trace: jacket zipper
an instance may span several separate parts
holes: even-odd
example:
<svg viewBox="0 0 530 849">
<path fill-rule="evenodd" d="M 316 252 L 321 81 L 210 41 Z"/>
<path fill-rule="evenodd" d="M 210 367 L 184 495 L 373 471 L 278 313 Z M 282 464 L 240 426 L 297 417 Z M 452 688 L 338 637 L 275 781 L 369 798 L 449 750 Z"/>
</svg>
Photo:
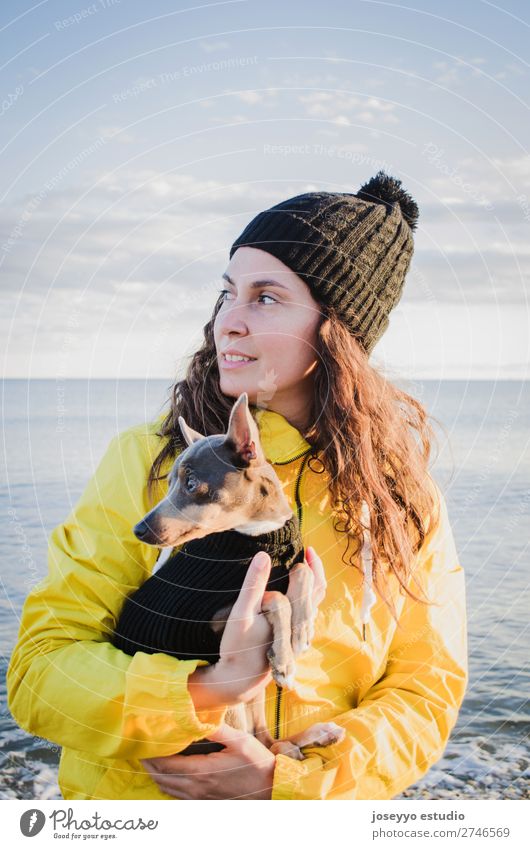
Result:
<svg viewBox="0 0 530 849">
<path fill-rule="evenodd" d="M 301 532 L 303 513 L 299 493 L 302 474 L 304 466 L 312 449 L 307 450 L 296 456 L 288 461 L 276 463 L 273 465 L 286 465 L 301 457 L 304 457 L 297 476 L 295 487 L 295 500 L 296 502 L 299 526 Z M 280 718 L 282 689 L 276 682 L 275 720 L 274 739 L 280 739 Z"/>
</svg>

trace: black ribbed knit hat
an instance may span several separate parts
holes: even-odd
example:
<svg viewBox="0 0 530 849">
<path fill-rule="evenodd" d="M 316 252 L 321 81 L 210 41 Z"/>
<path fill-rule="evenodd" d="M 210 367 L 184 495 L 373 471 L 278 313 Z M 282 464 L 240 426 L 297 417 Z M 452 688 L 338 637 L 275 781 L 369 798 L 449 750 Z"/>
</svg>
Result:
<svg viewBox="0 0 530 849">
<path fill-rule="evenodd" d="M 388 325 L 390 312 L 401 297 L 405 278 L 414 250 L 412 231 L 416 228 L 419 212 L 414 200 L 401 186 L 401 181 L 380 171 L 355 194 L 322 192 L 310 192 L 289 199 L 257 214 L 231 246 L 230 259 L 239 247 L 246 246 L 262 249 L 275 256 L 305 281 L 316 299 L 334 308 L 369 355 Z"/>
</svg>

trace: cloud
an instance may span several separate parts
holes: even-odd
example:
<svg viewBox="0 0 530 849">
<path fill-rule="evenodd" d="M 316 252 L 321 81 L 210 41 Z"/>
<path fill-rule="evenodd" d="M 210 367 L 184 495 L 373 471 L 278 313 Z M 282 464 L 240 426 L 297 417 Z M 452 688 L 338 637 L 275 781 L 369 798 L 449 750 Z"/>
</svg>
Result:
<svg viewBox="0 0 530 849">
<path fill-rule="evenodd" d="M 520 303 L 522 307 L 528 300 L 528 279 L 530 272 L 530 263 L 527 259 L 515 258 L 490 250 L 463 249 L 450 244 L 442 244 L 438 249 L 428 250 L 416 250 L 407 279 L 404 298 L 421 302 L 433 299 L 440 302 L 464 303 L 468 301 L 475 303 Z"/>
<path fill-rule="evenodd" d="M 427 169 L 425 173 L 424 183 L 431 188 L 441 201 L 445 199 L 454 199 L 456 203 L 471 201 L 483 206 L 492 207 L 496 210 L 510 203 L 521 205 L 520 195 L 525 192 L 530 195 L 530 157 L 524 154 L 518 156 L 502 157 L 494 156 L 489 159 L 484 156 L 467 156 L 452 158 L 450 154 L 433 141 L 423 142 L 420 152 Z"/>
<path fill-rule="evenodd" d="M 356 123 L 362 123 L 375 126 L 400 124 L 399 118 L 396 113 L 396 104 L 390 103 L 372 95 L 363 97 L 340 91 L 317 90 L 334 86 L 340 89 L 344 82 L 331 75 L 321 75 L 310 80 L 293 76 L 282 79 L 281 85 L 273 87 L 265 87 L 261 90 L 237 91 L 224 90 L 236 99 L 252 107 L 269 108 L 279 108 L 284 104 L 291 110 L 298 105 L 300 111 L 300 115 L 322 120 L 342 126 L 349 126 Z M 241 123 L 252 120 L 254 113 L 246 115 L 241 113 L 230 115 L 223 113 L 211 118 L 211 122 L 218 123 L 236 122 Z M 306 91 L 314 87 L 315 91 Z"/>
<path fill-rule="evenodd" d="M 400 303 L 391 314 L 389 328 L 373 352 L 374 365 L 382 367 L 393 375 L 407 375 L 411 377 L 453 379 L 529 379 L 528 361 L 529 348 L 527 331 L 529 310 L 511 306 L 501 308 L 494 304 L 460 304 L 434 303 L 430 305 Z"/>
<path fill-rule="evenodd" d="M 505 65 L 503 69 L 492 75 L 497 79 L 504 80 L 519 78 L 527 75 L 527 69 L 522 67 L 521 65 L 514 62 L 510 62 Z"/>
<path fill-rule="evenodd" d="M 517 181 L 526 188 L 530 189 L 530 157 L 526 153 L 516 157 L 493 157 L 491 162 L 494 167 L 498 168 L 501 173 L 511 180 Z"/>
<path fill-rule="evenodd" d="M 144 346 L 148 337 L 156 338 L 157 327 L 172 318 L 168 336 L 187 333 L 190 326 L 201 328 L 209 316 L 221 273 L 227 265 L 229 245 L 256 213 L 287 197 L 318 188 L 317 184 L 286 183 L 226 186 L 219 180 L 197 178 L 188 174 L 163 174 L 152 168 L 95 175 L 91 183 L 59 187 L 23 220 L 33 196 L 26 195 L 0 211 L 0 249 L 18 221 L 25 225 L 9 251 L 2 254 L 3 312 L 5 318 L 0 330 L 5 337 L 13 317 L 15 321 L 16 341 L 11 340 L 10 351 L 32 349 L 33 328 L 39 327 L 40 345 L 58 349 L 75 302 L 81 303 L 82 327 L 76 332 L 81 358 L 89 356 L 90 339 L 103 324 L 103 337 L 119 336 L 134 326 Z M 415 253 L 404 296 L 405 302 L 526 304 L 530 267 L 525 210 L 513 202 L 496 205 L 495 214 L 505 231 L 504 235 L 495 218 L 467 200 L 447 207 L 433 200 L 420 204 L 421 215 Z M 503 162 L 515 170 L 525 170 L 519 158 Z M 353 143 L 349 146 L 355 154 L 359 146 Z M 131 353 L 131 362 L 137 362 L 137 354 Z"/>
<path fill-rule="evenodd" d="M 263 103 L 265 99 L 265 96 L 274 96 L 276 92 L 259 92 L 250 90 L 248 91 L 234 92 L 235 98 L 245 103 L 252 105 L 259 103 Z"/>
<path fill-rule="evenodd" d="M 231 46 L 229 42 L 225 40 L 211 40 L 207 41 L 203 41 L 199 42 L 199 46 L 203 51 L 208 53 L 215 52 L 221 50 L 228 50 Z"/>
<path fill-rule="evenodd" d="M 228 260 L 228 246 L 256 213 L 283 199 L 309 189 L 294 181 L 291 185 L 243 184 L 227 187 L 220 181 L 179 174 L 160 174 L 154 168 L 106 173 L 88 185 L 57 188 L 31 213 L 31 194 L 3 207 L 0 213 L 0 254 L 4 290 L 44 293 L 53 290 L 105 292 L 129 285 L 132 292 L 134 287 L 177 286 L 184 280 L 196 283 L 215 276 Z M 417 254 L 441 296 L 451 298 L 447 285 L 448 263 L 455 267 L 461 289 L 474 298 L 495 299 L 495 288 L 511 299 L 521 298 L 521 274 L 528 273 L 527 220 L 524 209 L 516 200 L 495 205 L 494 215 L 463 197 L 445 205 L 441 202 L 420 203 L 420 229 L 415 238 Z M 511 160 L 514 169 L 524 168 L 520 160 Z M 358 144 L 350 144 L 352 155 L 358 151 Z M 489 274 L 495 282 L 493 288 L 486 281 Z M 13 243 L 2 253 L 10 238 Z"/>
<path fill-rule="evenodd" d="M 291 195 L 319 188 L 317 183 L 290 181 L 226 186 L 216 179 L 200 179 L 188 174 L 163 174 L 153 168 L 97 174 L 76 186 L 59 185 L 36 206 L 31 206 L 36 194 L 23 196 L 0 209 L 0 256 L 2 263 L 2 321 L 0 333 L 8 347 L 7 374 L 52 375 L 66 371 L 72 376 L 80 374 L 172 374 L 176 359 L 201 342 L 202 328 L 211 314 L 232 241 L 256 213 Z M 527 302 L 530 267 L 525 209 L 514 201 L 497 201 L 492 215 L 468 199 L 456 200 L 446 207 L 434 199 L 419 201 L 421 214 L 414 258 L 405 288 L 402 304 L 441 308 L 445 304 L 459 310 L 489 304 L 501 312 L 512 303 L 524 314 Z M 524 162 L 518 157 L 502 160 L 503 167 L 514 175 L 526 172 Z M 1 249 L 17 226 L 21 229 L 7 253 Z M 363 147 L 355 143 L 345 146 L 353 153 L 362 152 Z"/>
<path fill-rule="evenodd" d="M 109 125 L 105 126 L 101 126 L 96 129 L 96 133 L 106 142 L 111 141 L 115 141 L 121 144 L 132 144 L 137 142 L 138 140 L 136 136 L 129 132 L 125 132 L 121 127 L 114 125 Z"/>
<path fill-rule="evenodd" d="M 277 190 L 250 187 L 244 184 L 227 189 L 221 181 L 195 178 L 190 175 L 160 174 L 153 168 L 96 174 L 91 183 L 74 186 L 60 186 L 39 201 L 39 193 L 25 195 L 0 209 L 0 256 L 3 291 L 44 293 L 54 289 L 106 291 L 129 279 L 150 286 L 177 279 L 203 280 L 219 270 L 227 261 L 228 247 L 254 214 L 280 200 Z"/>
<path fill-rule="evenodd" d="M 152 298 L 126 298 L 105 293 L 91 293 L 83 298 L 67 297 L 65 292 L 54 291 L 44 311 L 33 314 L 40 306 L 37 301 L 32 302 L 31 315 L 17 323 L 16 333 L 11 336 L 6 359 L 6 374 L 11 376 L 52 377 L 56 379 L 86 375 L 94 377 L 163 377 L 168 380 L 185 367 L 188 357 L 202 344 L 202 328 L 210 314 L 210 307 L 203 297 L 193 308 L 181 306 L 177 291 L 171 300 L 169 291 L 153 294 Z M 468 300 L 460 303 L 433 301 L 427 304 L 408 302 L 403 299 L 391 314 L 389 329 L 374 351 L 374 365 L 390 373 L 392 380 L 396 375 L 435 378 L 528 378 L 528 310 L 516 305 L 480 304 Z"/>
<path fill-rule="evenodd" d="M 305 113 L 309 117 L 325 119 L 338 124 L 347 125 L 351 123 L 390 124 L 398 124 L 399 120 L 395 113 L 396 105 L 372 96 L 368 97 L 361 97 L 343 92 L 316 91 L 307 93 L 300 93 L 297 98 Z"/>
<path fill-rule="evenodd" d="M 486 71 L 481 70 L 480 66 L 487 64 L 485 57 L 475 57 L 471 58 L 457 57 L 449 57 L 445 60 L 438 60 L 432 63 L 432 67 L 435 73 L 433 77 L 433 81 L 441 85 L 449 88 L 459 86 L 465 83 L 472 77 L 484 77 Z"/>
</svg>

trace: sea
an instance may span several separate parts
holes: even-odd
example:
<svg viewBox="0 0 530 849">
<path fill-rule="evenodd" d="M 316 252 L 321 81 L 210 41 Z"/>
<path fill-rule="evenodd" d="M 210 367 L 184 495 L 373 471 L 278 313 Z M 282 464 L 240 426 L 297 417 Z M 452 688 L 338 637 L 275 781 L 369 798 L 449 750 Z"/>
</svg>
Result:
<svg viewBox="0 0 530 849">
<path fill-rule="evenodd" d="M 530 616 L 530 381 L 420 381 L 394 382 L 422 403 L 434 418 L 437 440 L 430 470 L 445 494 L 460 561 L 465 571 L 468 614 L 470 679 L 466 697 L 443 756 L 420 780 L 396 798 L 426 799 L 530 799 L 530 670 L 529 666 Z M 20 615 L 25 596 L 47 572 L 47 540 L 52 529 L 64 519 L 77 500 L 112 437 L 129 426 L 153 419 L 165 409 L 171 382 L 160 380 L 36 380 L 10 379 L 2 383 L 2 416 L 3 478 L 0 492 L 2 588 L 0 603 L 0 660 L 2 667 L 0 698 L 0 799 L 62 799 L 56 780 L 60 750 L 54 742 L 31 736 L 18 727 L 6 707 L 5 671 L 17 637 Z"/>
</svg>

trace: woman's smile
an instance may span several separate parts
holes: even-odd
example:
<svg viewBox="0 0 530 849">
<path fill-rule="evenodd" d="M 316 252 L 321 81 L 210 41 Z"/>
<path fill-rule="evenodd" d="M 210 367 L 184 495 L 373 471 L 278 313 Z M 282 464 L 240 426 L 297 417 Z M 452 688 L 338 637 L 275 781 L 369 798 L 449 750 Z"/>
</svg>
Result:
<svg viewBox="0 0 530 849">
<path fill-rule="evenodd" d="M 225 351 L 221 351 L 219 358 L 219 365 L 223 368 L 229 369 L 238 368 L 242 366 L 248 366 L 252 363 L 256 363 L 256 357 L 252 357 L 234 348 L 230 348 Z"/>
<path fill-rule="evenodd" d="M 256 362 L 256 358 L 248 358 L 244 359 L 238 355 L 222 352 L 219 359 L 220 360 L 219 364 L 221 368 L 228 369 L 240 368 L 246 366 L 248 366 Z"/>
</svg>

